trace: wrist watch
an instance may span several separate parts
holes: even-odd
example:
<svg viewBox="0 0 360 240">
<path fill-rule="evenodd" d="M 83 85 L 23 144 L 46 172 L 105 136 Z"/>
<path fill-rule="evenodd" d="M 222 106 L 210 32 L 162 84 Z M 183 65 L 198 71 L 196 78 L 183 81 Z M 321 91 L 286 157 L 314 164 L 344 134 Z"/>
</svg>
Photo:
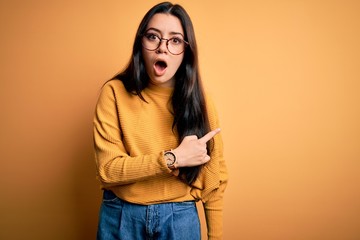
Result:
<svg viewBox="0 0 360 240">
<path fill-rule="evenodd" d="M 175 153 L 172 150 L 168 150 L 164 152 L 164 158 L 169 169 L 173 170 L 177 168 L 178 167 L 177 160 Z"/>
</svg>

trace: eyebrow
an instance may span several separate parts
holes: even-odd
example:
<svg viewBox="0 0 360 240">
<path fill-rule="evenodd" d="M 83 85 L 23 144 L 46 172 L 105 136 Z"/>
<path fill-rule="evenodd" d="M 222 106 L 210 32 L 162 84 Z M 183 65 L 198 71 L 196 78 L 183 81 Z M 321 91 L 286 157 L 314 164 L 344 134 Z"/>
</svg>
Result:
<svg viewBox="0 0 360 240">
<path fill-rule="evenodd" d="M 155 28 L 149 28 L 144 32 L 149 32 L 147 31 L 152 30 L 158 32 L 159 34 L 163 34 L 162 33 L 159 29 Z M 170 32 L 170 35 L 181 35 L 183 38 L 184 36 L 182 33 L 178 32 Z"/>
</svg>

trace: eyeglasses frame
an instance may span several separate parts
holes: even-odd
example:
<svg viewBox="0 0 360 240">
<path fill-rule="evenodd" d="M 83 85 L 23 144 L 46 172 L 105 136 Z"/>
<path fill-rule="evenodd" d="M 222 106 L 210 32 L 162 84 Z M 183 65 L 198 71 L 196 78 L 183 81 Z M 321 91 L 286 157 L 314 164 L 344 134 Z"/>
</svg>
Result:
<svg viewBox="0 0 360 240">
<path fill-rule="evenodd" d="M 166 41 L 166 47 L 169 52 L 173 55 L 179 55 L 183 53 L 186 49 L 186 48 L 189 44 L 190 43 L 180 38 L 179 39 L 185 43 L 185 46 L 183 51 L 177 54 L 172 53 L 169 49 L 168 44 L 169 46 L 169 41 L 177 37 L 173 37 L 168 39 L 160 37 L 154 34 L 154 36 L 158 38 L 160 40 L 158 46 L 154 49 L 149 49 L 145 47 L 142 41 L 141 42 L 143 47 L 148 50 L 150 51 L 154 51 L 158 50 L 161 45 L 162 41 Z M 147 33 L 143 34 L 142 33 L 141 38 L 147 37 L 146 36 L 149 34 Z"/>
</svg>

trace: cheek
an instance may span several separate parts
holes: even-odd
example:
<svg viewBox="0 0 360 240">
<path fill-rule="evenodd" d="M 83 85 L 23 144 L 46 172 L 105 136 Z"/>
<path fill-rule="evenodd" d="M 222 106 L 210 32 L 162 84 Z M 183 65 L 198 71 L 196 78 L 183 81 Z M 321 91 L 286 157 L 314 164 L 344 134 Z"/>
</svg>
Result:
<svg viewBox="0 0 360 240">
<path fill-rule="evenodd" d="M 180 56 L 179 59 L 178 58 L 175 65 L 177 70 L 179 68 L 183 60 L 183 55 L 181 58 Z"/>
</svg>

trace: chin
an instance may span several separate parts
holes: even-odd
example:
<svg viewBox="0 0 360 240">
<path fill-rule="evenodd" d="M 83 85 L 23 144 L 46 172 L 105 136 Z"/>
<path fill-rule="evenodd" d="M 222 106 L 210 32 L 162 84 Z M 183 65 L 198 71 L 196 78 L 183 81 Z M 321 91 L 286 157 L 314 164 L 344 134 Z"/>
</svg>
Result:
<svg viewBox="0 0 360 240">
<path fill-rule="evenodd" d="M 162 77 L 154 77 L 151 81 L 152 84 L 162 86 L 172 87 L 174 84 L 173 78 L 169 78 L 161 76 Z"/>
</svg>

